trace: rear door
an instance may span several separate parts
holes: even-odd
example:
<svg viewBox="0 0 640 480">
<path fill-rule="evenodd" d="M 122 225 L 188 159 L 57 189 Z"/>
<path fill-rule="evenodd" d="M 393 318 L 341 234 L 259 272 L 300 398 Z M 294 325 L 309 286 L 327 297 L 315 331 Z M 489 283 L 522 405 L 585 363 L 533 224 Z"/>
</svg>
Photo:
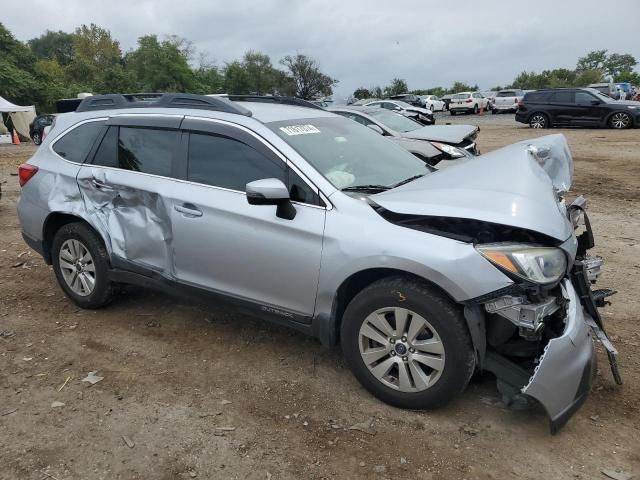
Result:
<svg viewBox="0 0 640 480">
<path fill-rule="evenodd" d="M 176 274 L 180 281 L 250 302 L 264 311 L 298 321 L 308 322 L 314 310 L 319 273 L 326 210 L 315 187 L 311 185 L 282 157 L 252 132 L 231 123 L 186 118 L 183 124 L 183 140 L 187 146 L 186 180 L 176 192 L 174 207 L 171 211 Z M 296 212 L 295 219 L 289 220 L 276 216 L 276 207 L 271 205 L 249 205 L 244 189 L 248 182 L 265 178 L 277 178 L 288 184 Z"/>
<path fill-rule="evenodd" d="M 549 102 L 549 108 L 548 112 L 550 115 L 552 124 L 557 125 L 559 124 L 566 125 L 570 124 L 575 116 L 580 114 L 575 104 L 575 95 L 573 91 L 560 90 L 551 94 Z"/>
<path fill-rule="evenodd" d="M 143 115 L 117 116 L 109 119 L 105 134 L 90 156 L 89 162 L 82 165 L 76 177 L 87 215 L 104 237 L 111 254 L 113 266 L 130 270 L 138 268 L 155 271 L 169 276 L 173 273 L 172 237 L 170 216 L 178 169 L 177 156 L 179 152 L 180 136 L 178 128 L 183 116 L 155 116 Z"/>
</svg>

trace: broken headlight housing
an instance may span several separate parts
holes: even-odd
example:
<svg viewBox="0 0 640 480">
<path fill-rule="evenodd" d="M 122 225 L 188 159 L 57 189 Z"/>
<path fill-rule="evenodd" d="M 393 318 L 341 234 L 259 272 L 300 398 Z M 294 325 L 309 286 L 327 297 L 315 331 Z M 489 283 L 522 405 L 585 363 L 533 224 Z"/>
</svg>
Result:
<svg viewBox="0 0 640 480">
<path fill-rule="evenodd" d="M 455 159 L 460 158 L 467 156 L 465 151 L 456 147 L 438 142 L 432 141 L 431 144 L 437 149 L 444 153 L 448 154 L 451 158 Z"/>
<path fill-rule="evenodd" d="M 488 244 L 475 246 L 477 250 L 488 260 L 496 266 L 507 273 L 532 282 L 543 285 L 555 283 L 565 276 L 567 265 L 566 255 L 560 248 L 535 246 L 524 244 L 499 243 L 501 244 Z"/>
</svg>

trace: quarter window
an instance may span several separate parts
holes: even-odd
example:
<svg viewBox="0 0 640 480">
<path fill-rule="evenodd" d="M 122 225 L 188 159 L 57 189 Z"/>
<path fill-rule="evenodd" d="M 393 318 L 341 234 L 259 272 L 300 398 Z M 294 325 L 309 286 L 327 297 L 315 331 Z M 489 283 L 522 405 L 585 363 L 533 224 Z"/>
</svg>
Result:
<svg viewBox="0 0 640 480">
<path fill-rule="evenodd" d="M 573 103 L 574 99 L 574 93 L 567 91 L 562 91 L 556 92 L 551 96 L 551 103 L 568 104 Z"/>
<path fill-rule="evenodd" d="M 94 143 L 106 121 L 94 121 L 85 123 L 77 127 L 70 131 L 60 139 L 53 144 L 53 150 L 59 155 L 69 161 L 79 163 L 84 162 Z"/>
<path fill-rule="evenodd" d="M 277 178 L 287 183 L 286 172 L 284 164 L 277 164 L 253 148 L 241 142 L 225 136 L 196 134 L 192 132 L 189 139 L 188 172 L 188 180 L 195 182 L 244 192 L 247 183 L 260 179 L 271 178 Z"/>
</svg>

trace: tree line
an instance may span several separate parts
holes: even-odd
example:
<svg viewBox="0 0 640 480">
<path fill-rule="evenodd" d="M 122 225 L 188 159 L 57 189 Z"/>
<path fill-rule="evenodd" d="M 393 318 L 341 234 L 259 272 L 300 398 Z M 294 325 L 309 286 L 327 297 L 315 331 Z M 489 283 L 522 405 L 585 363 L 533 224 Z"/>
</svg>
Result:
<svg viewBox="0 0 640 480">
<path fill-rule="evenodd" d="M 517 89 L 530 90 L 545 88 L 572 87 L 584 87 L 590 84 L 604 82 L 611 80 L 615 82 L 629 82 L 633 85 L 640 86 L 640 75 L 633 69 L 639 62 L 630 54 L 609 53 L 605 50 L 591 51 L 583 57 L 579 58 L 574 69 L 561 68 L 550 70 L 545 70 L 539 73 L 523 71 L 509 84 L 503 86 L 497 85 L 487 90 L 496 91 L 506 89 Z M 456 81 L 450 88 L 440 87 L 410 90 L 405 80 L 395 77 L 388 86 L 360 87 L 353 92 L 353 97 L 357 99 L 372 98 L 379 98 L 408 93 L 419 95 L 434 95 L 439 96 L 466 91 L 479 91 L 478 85 L 472 85 Z"/>
<path fill-rule="evenodd" d="M 25 42 L 18 41 L 4 25 L 0 22 L 0 95 L 17 104 L 28 105 L 35 104 L 38 111 L 49 112 L 54 110 L 55 101 L 62 98 L 74 98 L 80 92 L 103 93 L 126 92 L 160 92 L 167 91 L 206 94 L 220 93 L 239 94 L 268 94 L 291 95 L 307 99 L 331 95 L 337 80 L 322 72 L 317 62 L 308 56 L 300 54 L 284 56 L 274 67 L 269 56 L 253 50 L 247 51 L 241 59 L 229 62 L 220 67 L 210 60 L 206 52 L 197 52 L 190 40 L 175 36 L 160 38 L 156 35 L 145 35 L 138 39 L 136 48 L 124 53 L 118 40 L 114 39 L 109 31 L 94 24 L 80 26 L 73 33 L 47 30 L 43 35 Z"/>
</svg>

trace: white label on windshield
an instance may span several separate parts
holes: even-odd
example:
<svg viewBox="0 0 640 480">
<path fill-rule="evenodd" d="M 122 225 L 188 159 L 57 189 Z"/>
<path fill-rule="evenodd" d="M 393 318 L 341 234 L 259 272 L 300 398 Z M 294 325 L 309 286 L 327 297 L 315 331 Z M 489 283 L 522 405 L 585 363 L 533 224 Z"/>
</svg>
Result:
<svg viewBox="0 0 640 480">
<path fill-rule="evenodd" d="M 321 133 L 319 129 L 312 125 L 294 125 L 292 126 L 280 127 L 280 130 L 290 136 L 299 135 L 312 134 L 317 133 Z"/>
</svg>

